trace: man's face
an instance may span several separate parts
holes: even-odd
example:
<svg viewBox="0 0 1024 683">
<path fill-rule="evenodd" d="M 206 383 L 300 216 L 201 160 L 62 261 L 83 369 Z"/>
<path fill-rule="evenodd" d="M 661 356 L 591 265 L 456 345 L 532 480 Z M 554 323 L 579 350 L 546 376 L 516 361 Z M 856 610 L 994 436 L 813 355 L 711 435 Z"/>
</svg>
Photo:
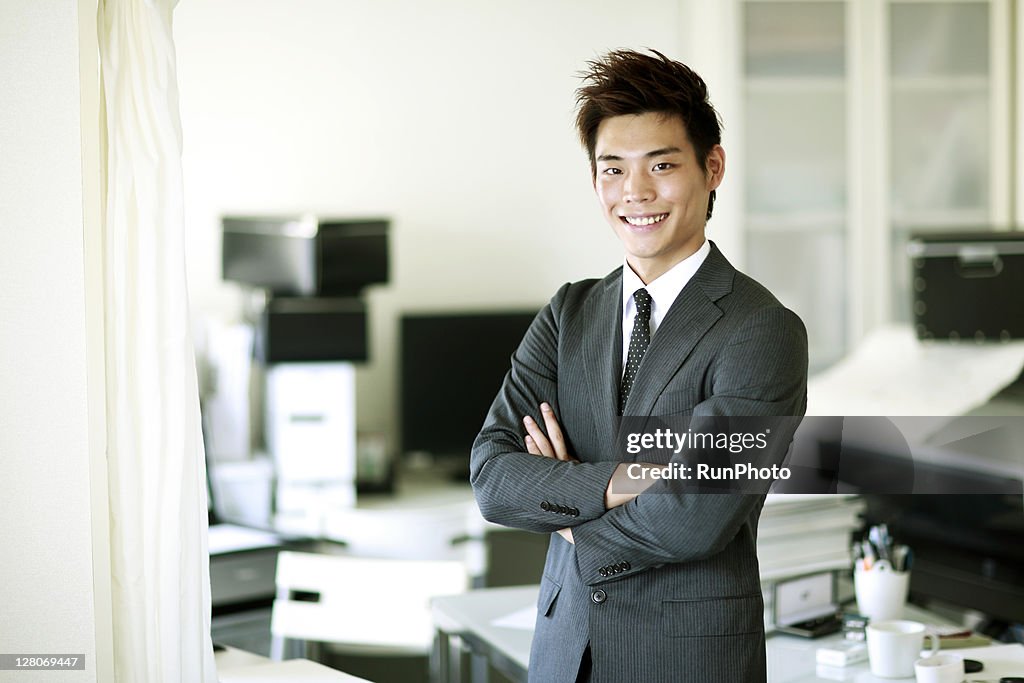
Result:
<svg viewBox="0 0 1024 683">
<path fill-rule="evenodd" d="M 703 242 L 709 194 L 720 184 L 724 170 L 724 150 L 717 144 L 708 155 L 706 172 L 699 163 L 680 117 L 646 113 L 613 117 L 603 120 L 597 131 L 595 150 L 596 172 L 595 189 L 607 220 L 624 245 L 627 261 L 645 283 L 649 283 L 697 250 Z"/>
</svg>

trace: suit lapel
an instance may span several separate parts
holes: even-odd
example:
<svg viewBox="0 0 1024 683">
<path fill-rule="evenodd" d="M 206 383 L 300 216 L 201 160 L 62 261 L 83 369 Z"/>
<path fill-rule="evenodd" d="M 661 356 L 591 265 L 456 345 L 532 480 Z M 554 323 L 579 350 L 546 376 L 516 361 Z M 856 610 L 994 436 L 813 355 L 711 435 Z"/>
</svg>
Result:
<svg viewBox="0 0 1024 683">
<path fill-rule="evenodd" d="M 584 321 L 583 360 L 586 389 L 591 404 L 594 408 L 595 426 L 601 433 L 602 442 L 607 443 L 614 439 L 622 352 L 621 323 L 622 310 L 621 301 L 621 267 L 605 278 L 597 292 L 586 301 L 583 310 Z"/>
<path fill-rule="evenodd" d="M 735 271 L 713 243 L 705 261 L 677 297 L 654 335 L 639 369 L 624 411 L 626 415 L 646 416 L 650 414 L 657 399 L 697 344 L 709 331 L 723 314 L 714 302 L 730 292 Z"/>
</svg>

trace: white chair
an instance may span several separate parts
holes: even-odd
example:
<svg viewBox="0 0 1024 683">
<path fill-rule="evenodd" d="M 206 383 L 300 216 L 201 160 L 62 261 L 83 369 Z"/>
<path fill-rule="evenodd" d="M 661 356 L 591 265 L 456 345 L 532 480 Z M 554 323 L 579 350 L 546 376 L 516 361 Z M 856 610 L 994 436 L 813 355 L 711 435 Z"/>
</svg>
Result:
<svg viewBox="0 0 1024 683">
<path fill-rule="evenodd" d="M 434 635 L 429 603 L 432 597 L 465 592 L 469 586 L 469 576 L 465 564 L 456 561 L 376 559 L 282 551 L 278 557 L 276 576 L 277 595 L 273 607 L 271 629 L 272 639 L 271 658 L 280 661 L 284 655 L 285 638 L 333 645 L 332 649 L 359 655 L 422 655 L 430 653 Z"/>
</svg>

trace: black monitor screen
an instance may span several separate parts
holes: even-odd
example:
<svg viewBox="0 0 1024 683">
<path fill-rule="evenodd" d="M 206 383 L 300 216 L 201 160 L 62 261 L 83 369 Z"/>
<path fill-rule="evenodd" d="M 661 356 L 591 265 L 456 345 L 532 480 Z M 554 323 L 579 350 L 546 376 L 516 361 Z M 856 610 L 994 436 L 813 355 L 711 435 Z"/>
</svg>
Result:
<svg viewBox="0 0 1024 683">
<path fill-rule="evenodd" d="M 1021 495 L 1017 493 L 957 494 L 867 495 L 866 524 L 887 523 L 896 541 L 910 546 L 914 554 L 910 585 L 911 595 L 977 610 L 992 617 L 1013 622 L 1024 622 L 1024 512 Z"/>
<path fill-rule="evenodd" d="M 468 458 L 472 444 L 511 364 L 511 358 L 537 312 L 510 312 L 427 314 L 408 314 L 401 317 L 400 399 L 402 452 L 425 452 L 438 457 Z"/>
</svg>

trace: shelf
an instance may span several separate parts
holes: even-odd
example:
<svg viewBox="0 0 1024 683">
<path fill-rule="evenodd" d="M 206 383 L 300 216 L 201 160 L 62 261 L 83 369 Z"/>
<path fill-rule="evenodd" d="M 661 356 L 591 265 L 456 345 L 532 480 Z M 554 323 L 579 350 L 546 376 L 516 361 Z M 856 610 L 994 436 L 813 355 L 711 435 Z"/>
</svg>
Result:
<svg viewBox="0 0 1024 683">
<path fill-rule="evenodd" d="M 885 0 L 873 3 L 844 0 L 803 3 L 796 0 L 743 0 L 740 13 L 741 77 L 744 210 L 740 223 L 747 242 L 747 268 L 782 299 L 787 293 L 811 332 L 810 364 L 819 367 L 841 354 L 867 330 L 895 317 L 909 317 L 908 270 L 901 248 L 909 232 L 983 229 L 1011 221 L 1013 166 L 1012 47 L 1021 41 L 1007 0 Z M 811 286 L 804 271 L 810 269 L 817 278 Z"/>
<path fill-rule="evenodd" d="M 904 5 L 925 4 L 929 5 L 944 4 L 987 4 L 991 2 L 991 0 L 890 0 L 890 4 L 895 5 Z"/>
<path fill-rule="evenodd" d="M 893 229 L 968 228 L 979 225 L 979 229 L 985 229 L 992 224 L 988 208 L 947 209 L 928 211 L 905 211 L 891 210 L 891 221 Z"/>
<path fill-rule="evenodd" d="M 800 212 L 759 213 L 747 213 L 745 222 L 748 230 L 756 232 L 804 232 L 825 233 L 829 232 L 844 233 L 846 228 L 846 213 L 842 211 L 802 211 Z"/>
<path fill-rule="evenodd" d="M 777 76 L 748 76 L 745 80 L 745 88 L 749 94 L 770 94 L 778 92 L 791 93 L 795 92 L 808 93 L 846 94 L 847 82 L 845 76 L 825 77 Z"/>
<path fill-rule="evenodd" d="M 895 77 L 891 79 L 891 87 L 893 92 L 904 93 L 910 92 L 945 93 L 984 92 L 988 90 L 990 86 L 988 77 L 984 75 L 974 75 L 970 76 L 927 76 Z"/>
</svg>

